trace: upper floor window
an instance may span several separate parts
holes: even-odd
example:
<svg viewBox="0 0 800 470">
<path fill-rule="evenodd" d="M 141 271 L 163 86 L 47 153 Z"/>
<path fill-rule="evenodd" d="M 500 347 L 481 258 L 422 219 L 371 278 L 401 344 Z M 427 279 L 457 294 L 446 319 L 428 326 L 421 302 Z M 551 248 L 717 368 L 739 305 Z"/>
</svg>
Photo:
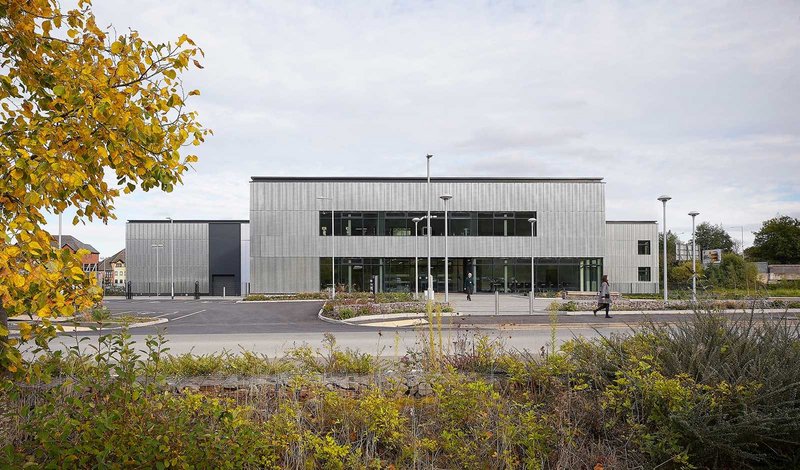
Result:
<svg viewBox="0 0 800 470">
<path fill-rule="evenodd" d="M 330 211 L 319 211 L 320 236 L 328 236 L 332 233 L 338 236 L 408 236 L 417 235 L 427 235 L 428 222 L 424 219 L 428 212 L 387 211 L 369 212 L 335 211 L 332 220 Z M 536 217 L 536 212 L 494 212 L 454 211 L 448 213 L 447 228 L 448 236 L 531 236 L 531 229 L 536 237 L 537 224 L 531 224 L 528 220 Z M 432 236 L 443 236 L 445 231 L 444 211 L 431 212 L 430 230 Z M 415 224 L 414 218 L 422 219 Z"/>
<path fill-rule="evenodd" d="M 651 247 L 650 240 L 639 240 L 638 243 L 638 254 L 641 255 L 650 255 L 651 253 Z"/>
</svg>

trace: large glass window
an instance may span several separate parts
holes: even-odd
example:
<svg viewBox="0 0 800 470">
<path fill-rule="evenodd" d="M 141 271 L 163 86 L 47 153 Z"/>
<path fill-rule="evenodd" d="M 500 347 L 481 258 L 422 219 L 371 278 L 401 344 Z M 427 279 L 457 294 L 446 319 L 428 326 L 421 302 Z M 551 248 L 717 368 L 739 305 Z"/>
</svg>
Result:
<svg viewBox="0 0 800 470">
<path fill-rule="evenodd" d="M 412 235 L 413 229 L 413 222 L 408 218 L 408 214 L 405 212 L 385 212 L 384 235 L 391 236 L 407 236 Z"/>
<path fill-rule="evenodd" d="M 385 211 L 373 212 L 338 211 L 334 213 L 333 226 L 330 211 L 319 211 L 319 236 L 331 236 L 333 227 L 336 236 L 407 236 L 414 235 L 414 217 L 423 219 L 418 223 L 419 230 L 418 234 L 424 236 L 427 232 L 426 212 Z M 479 212 L 456 211 L 448 213 L 448 236 L 493 236 L 502 237 L 531 235 L 531 225 L 528 219 L 536 216 L 536 212 Z M 430 222 L 432 236 L 444 236 L 444 211 L 431 212 L 432 218 Z M 536 236 L 536 223 L 533 224 L 534 236 Z"/>
<path fill-rule="evenodd" d="M 448 224 L 448 236 L 468 236 L 473 235 L 472 230 L 472 220 L 469 212 L 448 212 L 449 219 Z"/>
<path fill-rule="evenodd" d="M 515 232 L 515 236 L 531 236 L 531 224 L 528 220 L 536 217 L 536 212 L 514 212 Z M 537 222 L 534 222 L 534 236 L 536 233 L 535 231 Z"/>
<path fill-rule="evenodd" d="M 427 258 L 419 257 L 416 271 L 414 258 L 336 258 L 336 284 L 338 289 L 348 291 L 368 291 L 371 277 L 377 275 L 380 292 L 413 292 L 418 288 L 420 293 L 427 289 Z M 528 293 L 531 289 L 531 269 L 530 258 L 449 258 L 449 288 L 451 293 L 463 292 L 464 280 L 469 272 L 474 274 L 476 292 Z M 535 287 L 537 292 L 571 290 L 596 291 L 602 267 L 602 259 L 560 258 L 536 258 L 535 271 Z M 435 291 L 440 292 L 444 290 L 444 259 L 433 257 L 431 268 Z M 326 289 L 331 287 L 331 258 L 320 258 L 320 287 Z M 415 270 L 419 276 L 415 279 Z"/>
</svg>

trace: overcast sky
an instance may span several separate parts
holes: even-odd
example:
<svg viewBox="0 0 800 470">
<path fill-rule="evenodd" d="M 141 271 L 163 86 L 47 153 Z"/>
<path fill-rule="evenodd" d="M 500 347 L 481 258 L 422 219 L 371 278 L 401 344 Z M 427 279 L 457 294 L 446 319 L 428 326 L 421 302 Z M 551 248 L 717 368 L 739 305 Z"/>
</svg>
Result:
<svg viewBox="0 0 800 470">
<path fill-rule="evenodd" d="M 425 154 L 433 153 L 433 176 L 600 176 L 605 178 L 607 219 L 661 220 L 660 193 L 670 194 L 667 226 L 687 239 L 691 229 L 690 209 L 700 211 L 699 221 L 727 224 L 737 240 L 744 225 L 746 246 L 760 222 L 779 213 L 800 217 L 800 2 L 499 2 L 353 2 L 157 0 L 94 0 L 98 25 L 137 29 L 146 39 L 168 41 L 185 32 L 205 50 L 205 69 L 185 75 L 185 85 L 203 92 L 190 102 L 200 113 L 200 121 L 216 133 L 198 151 L 200 161 L 174 193 L 137 193 L 117 199 L 117 222 L 63 228 L 108 255 L 124 247 L 124 224 L 127 219 L 162 218 L 248 218 L 249 176 L 425 176 Z"/>
</svg>

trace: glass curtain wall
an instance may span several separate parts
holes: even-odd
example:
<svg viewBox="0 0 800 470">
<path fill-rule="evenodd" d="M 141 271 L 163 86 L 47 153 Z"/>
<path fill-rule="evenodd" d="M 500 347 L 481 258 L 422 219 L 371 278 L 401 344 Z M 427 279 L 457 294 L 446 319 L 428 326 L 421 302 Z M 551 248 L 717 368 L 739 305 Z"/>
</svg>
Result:
<svg viewBox="0 0 800 470">
<path fill-rule="evenodd" d="M 427 212 L 387 211 L 369 212 L 335 211 L 333 224 L 335 236 L 413 236 L 414 224 L 412 219 L 424 217 Z M 536 216 L 536 212 L 456 212 L 448 212 L 448 236 L 501 236 L 531 236 L 531 225 L 527 219 Z M 444 212 L 432 211 L 431 230 L 432 236 L 444 236 Z M 332 232 L 330 211 L 319 211 L 320 236 L 329 236 Z M 419 235 L 427 235 L 427 223 L 423 220 L 419 225 Z"/>
<path fill-rule="evenodd" d="M 474 273 L 476 292 L 528 293 L 531 289 L 530 258 L 449 258 L 449 291 L 462 292 L 464 279 L 469 271 Z M 338 288 L 347 291 L 368 291 L 371 277 L 377 275 L 379 290 L 386 292 L 415 292 L 414 258 L 336 258 L 336 280 Z M 602 258 L 536 258 L 535 287 L 537 292 L 570 290 L 575 291 L 597 291 L 602 270 Z M 444 258 L 433 258 L 431 269 L 435 291 L 444 292 Z M 323 290 L 331 286 L 331 259 L 320 257 L 320 286 Z M 427 290 L 427 258 L 421 257 L 419 261 L 419 292 Z"/>
</svg>

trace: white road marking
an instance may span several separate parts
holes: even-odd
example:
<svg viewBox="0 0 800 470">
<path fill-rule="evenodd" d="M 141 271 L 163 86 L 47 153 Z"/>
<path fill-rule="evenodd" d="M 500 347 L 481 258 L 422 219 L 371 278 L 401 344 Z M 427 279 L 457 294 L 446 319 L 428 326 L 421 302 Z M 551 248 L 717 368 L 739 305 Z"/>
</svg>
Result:
<svg viewBox="0 0 800 470">
<path fill-rule="evenodd" d="M 158 315 L 155 316 L 155 318 L 161 318 L 168 315 L 172 315 L 180 313 L 180 311 L 174 311 L 176 312 L 169 313 L 165 313 Z M 153 313 L 155 313 L 154 311 Z"/>
<path fill-rule="evenodd" d="M 183 316 L 172 319 L 173 322 L 179 320 L 196 314 L 201 313 L 207 311 L 204 309 L 202 310 L 184 315 Z"/>
</svg>

